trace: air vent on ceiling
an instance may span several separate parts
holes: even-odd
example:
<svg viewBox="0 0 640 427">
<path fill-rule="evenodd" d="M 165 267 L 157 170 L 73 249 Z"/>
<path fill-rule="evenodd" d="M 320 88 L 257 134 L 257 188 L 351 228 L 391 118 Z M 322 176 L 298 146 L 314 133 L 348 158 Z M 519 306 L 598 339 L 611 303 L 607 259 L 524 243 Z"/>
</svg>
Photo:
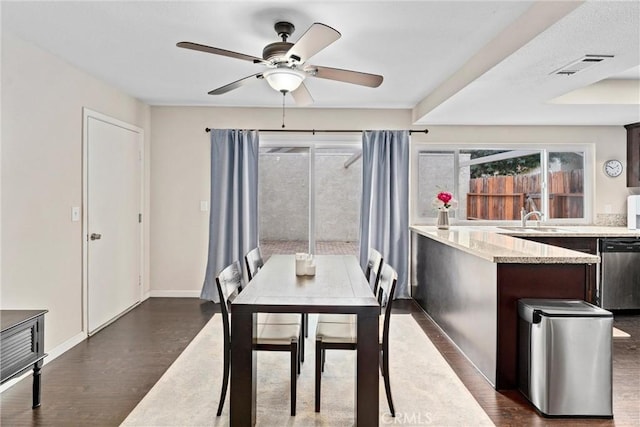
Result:
<svg viewBox="0 0 640 427">
<path fill-rule="evenodd" d="M 568 75 L 572 75 L 589 67 L 603 61 L 615 57 L 612 55 L 585 55 L 585 56 L 562 67 L 558 69 L 550 74 Z"/>
</svg>

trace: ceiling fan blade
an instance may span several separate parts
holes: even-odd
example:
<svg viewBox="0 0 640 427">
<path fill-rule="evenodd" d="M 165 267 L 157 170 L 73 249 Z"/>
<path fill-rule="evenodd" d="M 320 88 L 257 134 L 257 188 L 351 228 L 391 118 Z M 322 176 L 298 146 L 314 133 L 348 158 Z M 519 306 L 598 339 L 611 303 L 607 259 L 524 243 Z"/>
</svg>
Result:
<svg viewBox="0 0 640 427">
<path fill-rule="evenodd" d="M 261 58 L 232 51 L 209 46 L 204 45 L 196 43 L 183 41 L 176 44 L 177 47 L 189 49 L 203 52 L 215 54 L 248 61 L 255 63 L 261 63 L 266 62 Z"/>
<path fill-rule="evenodd" d="M 307 87 L 302 82 L 298 88 L 291 92 L 291 94 L 297 106 L 306 106 L 312 104 L 314 101 Z"/>
<path fill-rule="evenodd" d="M 289 50 L 285 57 L 287 58 L 293 58 L 302 63 L 341 37 L 341 34 L 336 30 L 324 24 L 318 23 L 314 23 Z"/>
<path fill-rule="evenodd" d="M 311 71 L 313 76 L 320 78 L 333 80 L 370 87 L 374 88 L 380 86 L 383 80 L 383 76 L 379 75 L 341 69 L 313 65 L 305 68 L 307 72 Z"/>
<path fill-rule="evenodd" d="M 254 80 L 263 78 L 262 73 L 256 73 L 258 74 L 251 75 L 238 80 L 231 83 L 208 92 L 209 95 L 220 95 L 228 92 L 242 86 L 252 82 Z"/>
</svg>

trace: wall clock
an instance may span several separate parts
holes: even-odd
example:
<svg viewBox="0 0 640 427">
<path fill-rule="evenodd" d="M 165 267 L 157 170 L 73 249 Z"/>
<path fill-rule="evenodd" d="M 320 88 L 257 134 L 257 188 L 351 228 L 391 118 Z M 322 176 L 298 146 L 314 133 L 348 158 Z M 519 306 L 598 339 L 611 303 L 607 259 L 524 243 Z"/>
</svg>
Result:
<svg viewBox="0 0 640 427">
<path fill-rule="evenodd" d="M 621 175 L 623 168 L 621 161 L 617 160 L 613 159 L 615 160 L 609 160 L 604 163 L 604 172 L 607 176 L 612 177 L 616 177 L 620 175 Z"/>
</svg>

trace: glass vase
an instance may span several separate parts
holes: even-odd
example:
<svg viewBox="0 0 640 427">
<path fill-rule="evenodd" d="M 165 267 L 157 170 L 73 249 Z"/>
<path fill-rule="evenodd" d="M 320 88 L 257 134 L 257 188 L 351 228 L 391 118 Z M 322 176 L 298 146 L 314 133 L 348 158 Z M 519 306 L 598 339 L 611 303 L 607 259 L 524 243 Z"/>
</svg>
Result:
<svg viewBox="0 0 640 427">
<path fill-rule="evenodd" d="M 436 224 L 438 229 L 446 230 L 449 229 L 449 216 L 448 211 L 444 210 L 438 210 L 437 222 Z"/>
</svg>

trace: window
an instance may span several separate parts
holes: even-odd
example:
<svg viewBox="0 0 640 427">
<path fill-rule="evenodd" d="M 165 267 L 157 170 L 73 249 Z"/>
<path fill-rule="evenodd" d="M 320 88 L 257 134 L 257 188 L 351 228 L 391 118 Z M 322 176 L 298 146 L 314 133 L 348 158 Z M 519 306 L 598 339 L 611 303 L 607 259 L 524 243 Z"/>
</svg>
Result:
<svg viewBox="0 0 640 427">
<path fill-rule="evenodd" d="M 591 191 L 586 191 L 590 186 L 590 174 L 592 169 L 592 147 L 588 145 L 569 145 L 544 147 L 527 144 L 505 145 L 488 148 L 481 148 L 470 146 L 453 149 L 443 146 L 416 144 L 412 151 L 412 224 L 426 224 L 434 222 L 437 212 L 432 206 L 433 197 L 440 191 L 451 191 L 459 202 L 459 207 L 449 215 L 460 222 L 513 221 L 520 220 L 521 209 L 543 212 L 545 220 L 560 223 L 590 223 Z"/>
<path fill-rule="evenodd" d="M 314 190 L 315 254 L 359 254 L 359 235 L 362 183 L 362 171 L 361 150 L 360 146 L 345 146 L 340 148 L 316 148 L 314 157 L 315 181 Z"/>
<path fill-rule="evenodd" d="M 259 226 L 259 240 L 265 260 L 273 253 L 285 253 L 308 252 L 309 246 L 309 218 L 310 200 L 309 196 L 310 182 L 310 151 L 308 147 L 261 147 L 259 158 L 258 198 Z"/>
<path fill-rule="evenodd" d="M 261 137 L 259 164 L 259 215 L 260 219 L 259 242 L 265 260 L 273 253 L 285 253 L 306 252 L 318 254 L 358 254 L 359 228 L 362 172 L 361 145 L 360 141 L 333 140 L 326 137 L 324 141 L 299 142 L 300 135 L 290 139 L 279 134 L 276 140 Z"/>
</svg>

